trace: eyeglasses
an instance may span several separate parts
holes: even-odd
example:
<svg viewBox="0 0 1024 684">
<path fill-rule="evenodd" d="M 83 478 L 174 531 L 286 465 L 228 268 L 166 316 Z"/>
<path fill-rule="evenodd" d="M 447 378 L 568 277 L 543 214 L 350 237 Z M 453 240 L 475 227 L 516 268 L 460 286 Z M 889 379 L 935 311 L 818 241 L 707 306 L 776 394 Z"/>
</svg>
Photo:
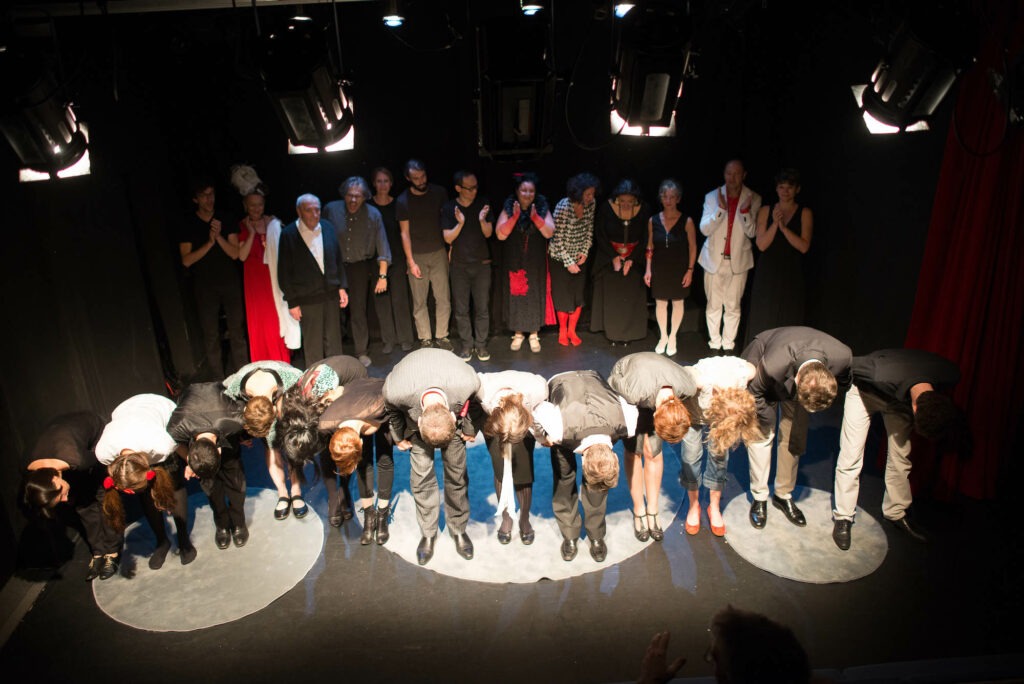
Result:
<svg viewBox="0 0 1024 684">
<path fill-rule="evenodd" d="M 465 191 L 475 191 L 479 188 L 478 187 L 477 185 L 473 186 L 469 186 L 461 185 L 460 188 Z"/>
</svg>

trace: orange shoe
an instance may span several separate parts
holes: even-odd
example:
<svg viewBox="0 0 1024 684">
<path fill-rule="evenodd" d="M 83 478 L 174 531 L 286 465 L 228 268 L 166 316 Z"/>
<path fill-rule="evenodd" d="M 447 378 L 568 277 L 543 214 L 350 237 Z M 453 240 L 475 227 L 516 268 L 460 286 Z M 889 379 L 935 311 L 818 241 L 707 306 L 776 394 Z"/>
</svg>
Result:
<svg viewBox="0 0 1024 684">
<path fill-rule="evenodd" d="M 709 523 L 712 534 L 719 537 L 724 537 L 726 530 L 724 523 L 722 526 L 715 526 L 710 523 L 711 517 L 711 510 L 710 505 L 707 510 L 708 515 L 709 519 Z"/>
<path fill-rule="evenodd" d="M 696 525 L 691 525 L 684 520 L 684 528 L 687 534 L 692 536 L 698 534 L 700 527 L 700 521 L 698 515 L 698 521 Z"/>
</svg>

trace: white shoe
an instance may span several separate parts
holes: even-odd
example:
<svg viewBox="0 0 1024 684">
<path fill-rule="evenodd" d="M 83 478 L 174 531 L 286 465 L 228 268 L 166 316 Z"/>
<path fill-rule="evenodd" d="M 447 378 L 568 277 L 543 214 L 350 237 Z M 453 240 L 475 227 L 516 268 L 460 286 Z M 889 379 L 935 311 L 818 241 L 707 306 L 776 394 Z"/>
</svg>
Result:
<svg viewBox="0 0 1024 684">
<path fill-rule="evenodd" d="M 666 337 L 661 337 L 657 345 L 654 350 L 656 354 L 663 354 L 665 353 L 668 341 Z"/>
<path fill-rule="evenodd" d="M 536 333 L 529 335 L 529 344 L 530 348 L 533 353 L 537 353 L 541 351 L 541 346 L 538 335 Z"/>
<path fill-rule="evenodd" d="M 512 338 L 510 346 L 510 351 L 519 351 L 521 348 L 525 338 L 522 334 L 515 334 Z"/>
<path fill-rule="evenodd" d="M 668 356 L 674 356 L 677 352 L 676 340 L 674 337 L 669 339 L 666 349 L 665 354 Z"/>
</svg>

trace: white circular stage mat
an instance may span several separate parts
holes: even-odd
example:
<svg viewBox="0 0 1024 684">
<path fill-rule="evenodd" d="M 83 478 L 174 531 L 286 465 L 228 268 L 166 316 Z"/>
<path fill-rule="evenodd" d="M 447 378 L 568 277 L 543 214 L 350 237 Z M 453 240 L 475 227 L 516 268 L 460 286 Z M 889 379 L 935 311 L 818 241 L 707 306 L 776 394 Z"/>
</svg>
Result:
<svg viewBox="0 0 1024 684">
<path fill-rule="evenodd" d="M 166 523 L 173 548 L 161 570 L 149 570 L 148 559 L 155 545 L 155 539 L 145 520 L 140 520 L 127 527 L 121 573 L 109 580 L 92 582 L 97 605 L 113 619 L 135 628 L 153 631 L 190 631 L 233 621 L 264 608 L 302 580 L 320 556 L 324 541 L 323 523 L 312 507 L 306 517 L 300 520 L 291 515 L 281 522 L 272 517 L 278 496 L 274 489 L 248 489 L 245 507 L 250 537 L 245 547 L 220 550 L 215 546 L 213 514 L 204 494 L 193 494 L 188 501 L 194 521 L 191 527 L 191 539 L 198 552 L 197 558 L 187 566 L 181 565 L 170 519 Z"/>
<path fill-rule="evenodd" d="M 799 527 L 789 522 L 781 511 L 773 506 L 770 499 L 767 504 L 768 517 L 766 527 L 757 531 L 747 519 L 751 502 L 746 496 L 738 496 L 729 501 L 723 512 L 728 542 L 741 557 L 757 567 L 781 577 L 801 582 L 821 584 L 853 581 L 871 574 L 882 564 L 888 549 L 886 535 L 877 520 L 858 507 L 852 529 L 852 544 L 848 551 L 841 551 L 832 540 L 833 521 L 832 517 L 831 494 L 821 490 L 803 487 L 794 491 L 794 499 L 808 521 L 806 527 Z"/>
<path fill-rule="evenodd" d="M 507 545 L 500 544 L 495 536 L 501 520 L 494 517 L 497 501 L 490 458 L 482 439 L 467 446 L 467 468 L 469 472 L 470 520 L 466 531 L 474 545 L 474 558 L 467 561 L 457 554 L 453 540 L 444 527 L 443 484 L 440 453 L 435 458 L 436 472 L 441 490 L 441 526 L 436 539 L 434 556 L 422 569 L 463 579 L 494 583 L 530 583 L 545 579 L 558 580 L 606 569 L 642 551 L 655 541 L 639 542 L 633 534 L 632 504 L 624 468 L 620 466 L 619 484 L 609 492 L 606 520 L 607 557 L 601 564 L 591 558 L 589 540 L 579 539 L 577 557 L 571 562 L 563 561 L 560 554 L 562 538 L 551 508 L 552 476 L 549 448 L 537 446 L 534 453 L 535 471 L 531 520 L 536 536 L 533 545 L 525 546 L 519 538 L 518 520 L 513 526 L 512 541 Z M 415 505 L 408 487 L 409 460 L 407 452 L 395 451 L 395 492 L 392 499 L 391 537 L 384 547 L 416 566 L 416 551 L 422 535 L 415 518 Z M 662 488 L 659 499 L 659 523 L 665 531 L 673 521 L 685 496 L 678 479 L 680 460 L 675 446 L 665 448 L 662 458 L 665 462 Z M 614 447 L 622 459 L 621 442 Z M 361 525 L 362 515 L 357 513 L 356 519 Z"/>
</svg>

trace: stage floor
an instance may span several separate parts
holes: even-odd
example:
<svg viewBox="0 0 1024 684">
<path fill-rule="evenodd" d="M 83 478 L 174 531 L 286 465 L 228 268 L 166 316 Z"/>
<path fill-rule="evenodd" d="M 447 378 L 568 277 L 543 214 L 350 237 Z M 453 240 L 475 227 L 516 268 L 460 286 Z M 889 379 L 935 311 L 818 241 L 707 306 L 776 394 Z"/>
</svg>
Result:
<svg viewBox="0 0 1024 684">
<path fill-rule="evenodd" d="M 786 580 L 752 566 L 706 528 L 686 541 L 679 516 L 666 530 L 666 539 L 618 563 L 568 579 L 520 584 L 496 584 L 461 580 L 412 565 L 385 547 L 358 545 L 359 525 L 352 521 L 341 531 L 329 529 L 322 556 L 302 581 L 264 609 L 233 622 L 191 632 L 157 633 L 136 630 L 111 620 L 97 606 L 84 579 L 86 553 L 82 544 L 59 578 L 51 580 L 0 653 L 0 670 L 6 680 L 99 682 L 127 676 L 153 681 L 314 681 L 329 677 L 361 682 L 610 682 L 635 680 L 644 651 L 654 631 L 672 630 L 671 656 L 687 655 L 684 677 L 711 674 L 704 660 L 710 616 L 727 604 L 761 612 L 794 628 L 816 668 L 839 668 L 874 663 L 1015 652 L 1021 650 L 1021 542 L 1009 504 L 963 501 L 945 505 L 918 499 L 915 518 L 932 533 L 933 543 L 921 546 L 884 525 L 889 549 L 878 571 L 850 583 L 815 585 Z M 505 336 L 491 340 L 492 361 L 472 364 L 480 370 L 514 368 L 549 375 L 574 368 L 592 368 L 606 374 L 619 355 L 654 348 L 655 334 L 626 348 L 609 346 L 601 335 L 586 334 L 579 350 L 560 348 L 551 334 L 543 334 L 544 353 L 509 352 Z M 836 408 L 813 418 L 808 453 L 800 468 L 799 485 L 831 491 L 840 413 Z M 872 458 L 862 477 L 860 505 L 879 521 L 882 486 Z M 730 460 L 730 480 L 725 498 L 745 496 L 747 459 L 742 451 Z M 680 361 L 691 362 L 707 354 L 701 337 L 688 332 L 681 336 Z M 249 487 L 270 486 L 258 452 L 254 450 L 246 460 Z M 676 478 L 676 458 L 666 459 L 665 479 Z M 613 544 L 638 544 L 631 536 L 607 540 Z M 370 373 L 384 376 L 388 366 L 374 365 Z M 879 433 L 873 431 L 868 453 L 873 454 Z M 212 535 L 212 530 L 196 529 L 194 535 Z"/>
</svg>

